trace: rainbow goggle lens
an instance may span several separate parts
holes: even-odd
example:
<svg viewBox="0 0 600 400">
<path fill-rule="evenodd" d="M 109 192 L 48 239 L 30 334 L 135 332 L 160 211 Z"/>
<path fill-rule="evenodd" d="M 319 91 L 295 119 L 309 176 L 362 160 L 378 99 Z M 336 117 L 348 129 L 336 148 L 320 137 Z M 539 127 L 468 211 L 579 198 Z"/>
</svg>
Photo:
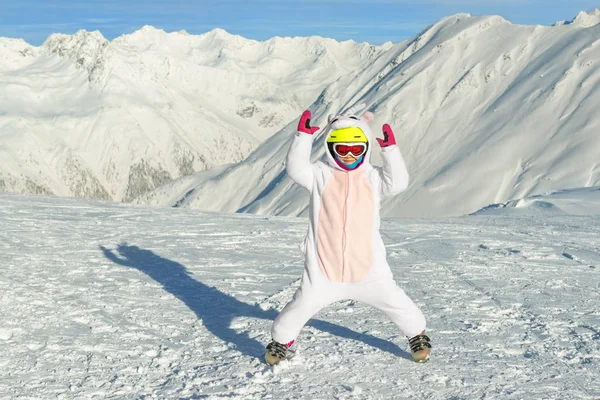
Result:
<svg viewBox="0 0 600 400">
<path fill-rule="evenodd" d="M 366 152 L 367 148 L 367 143 L 354 142 L 356 143 L 333 143 L 333 149 L 336 154 L 341 157 L 344 157 L 350 154 L 355 157 L 360 157 Z"/>
</svg>

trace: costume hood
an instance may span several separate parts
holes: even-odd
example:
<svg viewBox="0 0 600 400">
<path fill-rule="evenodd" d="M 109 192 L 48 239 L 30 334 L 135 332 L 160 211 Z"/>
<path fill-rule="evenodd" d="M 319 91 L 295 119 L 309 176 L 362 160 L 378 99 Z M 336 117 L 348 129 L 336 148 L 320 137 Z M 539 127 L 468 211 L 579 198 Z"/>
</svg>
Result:
<svg viewBox="0 0 600 400">
<path fill-rule="evenodd" d="M 328 146 L 328 140 L 333 131 L 344 128 L 357 127 L 364 133 L 367 139 L 367 149 L 360 164 L 355 168 L 349 171 L 357 170 L 362 168 L 366 165 L 370 165 L 370 158 L 372 146 L 375 142 L 373 135 L 368 124 L 374 119 L 374 115 L 370 112 L 361 113 L 362 110 L 366 108 L 366 104 L 360 104 L 349 109 L 342 114 L 336 116 L 332 114 L 328 117 L 328 124 L 324 130 L 325 135 L 324 144 L 327 161 L 330 166 L 339 170 L 347 171 L 347 169 L 343 168 L 333 156 L 330 152 Z"/>
</svg>

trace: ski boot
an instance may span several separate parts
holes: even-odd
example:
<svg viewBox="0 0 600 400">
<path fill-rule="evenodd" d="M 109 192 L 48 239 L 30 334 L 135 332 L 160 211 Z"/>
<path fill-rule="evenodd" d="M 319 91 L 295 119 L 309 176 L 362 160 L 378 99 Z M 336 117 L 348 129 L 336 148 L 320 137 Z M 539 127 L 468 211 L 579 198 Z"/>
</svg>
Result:
<svg viewBox="0 0 600 400">
<path fill-rule="evenodd" d="M 278 364 L 282 360 L 288 358 L 288 348 L 295 342 L 293 341 L 287 344 L 282 344 L 274 340 L 272 340 L 266 347 L 265 361 L 271 366 Z"/>
<path fill-rule="evenodd" d="M 430 348 L 431 350 L 430 338 L 422 332 L 422 333 L 409 339 L 409 343 L 414 361 L 418 363 L 423 363 L 428 361 L 430 357 Z"/>
</svg>

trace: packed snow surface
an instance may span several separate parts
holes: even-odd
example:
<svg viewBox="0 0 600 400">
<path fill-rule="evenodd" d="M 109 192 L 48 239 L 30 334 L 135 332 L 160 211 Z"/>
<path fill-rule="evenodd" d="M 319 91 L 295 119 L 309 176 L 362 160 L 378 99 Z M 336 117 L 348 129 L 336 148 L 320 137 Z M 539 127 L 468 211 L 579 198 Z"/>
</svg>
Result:
<svg viewBox="0 0 600 400">
<path fill-rule="evenodd" d="M 434 347 L 431 362 L 421 365 L 410 361 L 405 338 L 384 315 L 353 301 L 338 302 L 319 313 L 299 335 L 295 358 L 271 369 L 261 360 L 272 320 L 291 297 L 299 282 L 303 261 L 298 246 L 305 233 L 307 221 L 301 218 L 204 213 L 189 209 L 149 207 L 49 197 L 27 197 L 5 194 L 0 196 L 0 398 L 225 399 L 596 399 L 600 398 L 600 217 L 514 213 L 439 219 L 387 219 L 381 228 L 395 279 L 424 310 Z"/>
</svg>

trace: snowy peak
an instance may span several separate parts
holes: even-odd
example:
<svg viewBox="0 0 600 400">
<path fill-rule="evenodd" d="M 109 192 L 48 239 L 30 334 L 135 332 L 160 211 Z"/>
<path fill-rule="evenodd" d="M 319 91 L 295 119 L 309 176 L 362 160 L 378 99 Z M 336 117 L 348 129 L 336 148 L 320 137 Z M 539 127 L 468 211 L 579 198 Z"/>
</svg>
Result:
<svg viewBox="0 0 600 400">
<path fill-rule="evenodd" d="M 232 34 L 225 30 L 220 28 L 216 28 L 208 32 L 198 36 L 207 38 L 223 40 L 238 40 L 240 39 L 251 42 L 257 42 L 252 40 L 245 38 L 241 36 Z"/>
<path fill-rule="evenodd" d="M 468 26 L 482 27 L 486 27 L 506 24 L 508 25 L 512 25 L 509 21 L 498 15 L 476 16 L 466 13 L 459 13 L 443 18 L 436 23 L 425 29 L 422 33 L 423 34 L 430 31 L 435 32 L 442 30 L 447 30 L 454 29 L 456 33 L 470 33 Z"/>
<path fill-rule="evenodd" d="M 184 30 L 169 33 L 161 29 L 147 25 L 130 34 L 125 34 L 114 39 L 112 43 L 131 46 L 143 51 L 154 50 L 165 51 L 167 54 L 179 51 L 182 47 L 198 49 L 212 49 L 217 52 L 218 49 L 234 47 L 238 49 L 248 45 L 259 43 L 253 40 L 247 39 L 240 36 L 231 34 L 223 29 L 217 28 L 203 34 L 197 35 L 193 35 Z"/>
<path fill-rule="evenodd" d="M 600 24 L 600 9 L 596 8 L 596 9 L 588 13 L 583 11 L 580 12 L 577 16 L 570 24 L 585 27 L 591 27 Z"/>
<path fill-rule="evenodd" d="M 179 32 L 168 33 L 162 29 L 150 25 L 146 25 L 141 28 L 129 34 L 125 34 L 118 37 L 113 40 L 112 43 L 117 44 L 124 44 L 142 49 L 147 50 L 162 44 L 167 41 L 170 35 L 185 36 L 186 34 Z"/>
<path fill-rule="evenodd" d="M 581 11 L 572 21 L 560 21 L 555 24 L 555 26 L 573 25 L 579 27 L 591 27 L 600 24 L 600 9 L 597 8 L 590 12 Z"/>
<path fill-rule="evenodd" d="M 104 63 L 105 51 L 110 42 L 98 31 L 89 32 L 85 30 L 81 30 L 72 35 L 62 34 L 54 34 L 50 35 L 43 45 L 51 54 L 57 54 L 58 56 L 68 58 L 75 62 L 77 68 L 84 68 L 88 71 L 91 83 L 102 69 Z"/>
<path fill-rule="evenodd" d="M 56 33 L 49 36 L 43 45 L 53 53 L 57 54 L 60 56 L 69 56 L 90 53 L 107 46 L 109 42 L 98 30 L 90 32 L 85 30 L 80 30 L 73 35 Z"/>
</svg>

